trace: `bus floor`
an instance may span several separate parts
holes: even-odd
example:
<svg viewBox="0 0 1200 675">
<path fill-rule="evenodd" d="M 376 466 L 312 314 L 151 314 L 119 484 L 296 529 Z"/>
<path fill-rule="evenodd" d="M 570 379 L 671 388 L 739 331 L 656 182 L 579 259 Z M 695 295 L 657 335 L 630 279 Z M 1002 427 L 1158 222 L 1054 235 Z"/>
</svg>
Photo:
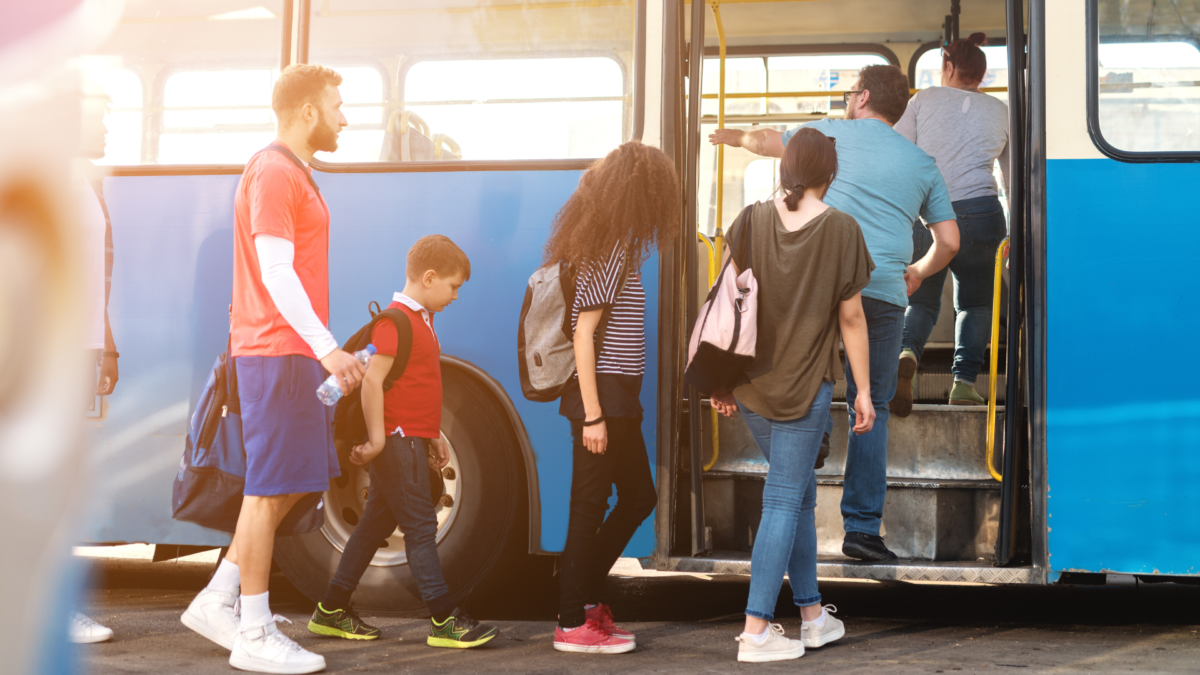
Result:
<svg viewBox="0 0 1200 675">
<path fill-rule="evenodd" d="M 836 604 L 848 631 L 843 639 L 807 654 L 798 662 L 756 665 L 766 671 L 803 670 L 815 673 L 950 673 L 964 672 L 1095 673 L 1194 673 L 1200 671 L 1200 586 L 1136 583 L 1132 577 L 1120 577 L 1105 587 L 1034 587 L 829 580 L 820 582 L 825 603 Z M 609 579 L 610 603 L 622 625 L 638 633 L 638 647 L 633 653 L 608 657 L 557 653 L 551 648 L 557 592 L 551 579 L 522 590 L 519 595 L 474 603 L 472 614 L 501 626 L 502 636 L 484 648 L 463 651 L 441 650 L 424 645 L 427 619 L 367 617 L 384 631 L 382 639 L 367 643 L 322 638 L 309 634 L 305 627 L 313 606 L 279 574 L 271 578 L 272 609 L 292 620 L 280 628 L 306 648 L 325 655 L 329 672 L 583 672 L 735 672 L 746 667 L 736 662 L 736 643 L 749 584 L 748 577 L 642 571 L 635 560 L 622 559 Z M 111 643 L 78 646 L 78 658 L 91 673 L 230 673 L 227 652 L 183 627 L 178 618 L 214 568 L 211 562 L 151 562 L 147 559 L 89 557 L 94 585 L 81 609 L 116 632 Z M 776 615 L 789 636 L 799 636 L 800 621 L 785 581 Z"/>
</svg>

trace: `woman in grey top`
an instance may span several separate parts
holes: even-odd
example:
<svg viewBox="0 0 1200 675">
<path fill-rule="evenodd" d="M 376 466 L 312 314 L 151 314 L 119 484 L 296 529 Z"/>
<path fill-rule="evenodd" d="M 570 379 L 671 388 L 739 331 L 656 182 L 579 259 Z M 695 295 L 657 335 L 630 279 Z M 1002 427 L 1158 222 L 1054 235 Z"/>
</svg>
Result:
<svg viewBox="0 0 1200 675">
<path fill-rule="evenodd" d="M 900 418 L 912 412 L 913 380 L 925 346 L 940 311 L 942 288 L 948 270 L 955 278 L 955 349 L 952 370 L 954 382 L 949 399 L 951 405 L 973 405 L 985 403 L 973 386 L 984 365 L 984 353 L 990 333 L 995 251 L 1007 230 L 993 169 L 998 158 L 1006 185 L 1008 166 L 1008 112 L 1005 103 L 979 90 L 987 68 L 986 58 L 979 46 L 985 41 L 984 33 L 975 33 L 965 40 L 957 40 L 943 49 L 942 85 L 917 92 L 895 129 L 934 158 L 949 190 L 960 233 L 960 249 L 947 268 L 925 279 L 915 291 L 910 287 L 909 303 L 905 315 L 897 388 L 889 409 Z M 933 243 L 929 231 L 918 223 L 913 227 L 913 263 L 923 257 Z"/>
</svg>

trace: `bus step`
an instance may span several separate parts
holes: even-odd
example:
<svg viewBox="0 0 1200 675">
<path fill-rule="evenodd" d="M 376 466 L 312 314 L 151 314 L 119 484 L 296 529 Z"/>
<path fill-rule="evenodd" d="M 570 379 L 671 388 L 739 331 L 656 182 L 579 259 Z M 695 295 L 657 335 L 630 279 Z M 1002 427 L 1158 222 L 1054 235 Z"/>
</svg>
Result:
<svg viewBox="0 0 1200 675">
<path fill-rule="evenodd" d="M 868 563 L 839 556 L 818 555 L 817 575 L 823 578 L 846 578 L 879 580 L 945 582 L 964 582 L 998 584 L 1024 584 L 1045 583 L 1033 567 L 995 567 L 989 562 L 961 560 L 935 562 L 909 559 L 902 559 L 885 563 Z M 708 557 L 670 557 L 663 571 L 672 571 L 707 574 L 725 574 L 748 575 L 750 571 L 750 554 L 737 551 L 715 551 Z"/>
</svg>

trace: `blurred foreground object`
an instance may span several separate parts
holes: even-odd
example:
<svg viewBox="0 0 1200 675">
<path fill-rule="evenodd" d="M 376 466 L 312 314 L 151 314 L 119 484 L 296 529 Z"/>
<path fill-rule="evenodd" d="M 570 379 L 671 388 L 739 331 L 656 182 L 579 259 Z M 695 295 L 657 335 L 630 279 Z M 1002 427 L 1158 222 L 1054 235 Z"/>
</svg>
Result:
<svg viewBox="0 0 1200 675">
<path fill-rule="evenodd" d="M 79 570 L 71 564 L 70 546 L 78 537 L 78 497 L 85 493 L 79 437 L 81 406 L 87 399 L 88 367 L 82 345 L 81 300 L 74 202 L 69 189 L 70 163 L 78 152 L 80 103 L 78 74 L 69 67 L 70 60 L 98 44 L 120 18 L 120 0 L 0 0 L 0 120 L 0 230 L 0 533 L 6 554 L 0 558 L 0 593 L 9 609 L 0 620 L 0 647 L 6 673 L 71 672 L 74 664 L 67 640 L 68 621 L 80 590 Z"/>
</svg>

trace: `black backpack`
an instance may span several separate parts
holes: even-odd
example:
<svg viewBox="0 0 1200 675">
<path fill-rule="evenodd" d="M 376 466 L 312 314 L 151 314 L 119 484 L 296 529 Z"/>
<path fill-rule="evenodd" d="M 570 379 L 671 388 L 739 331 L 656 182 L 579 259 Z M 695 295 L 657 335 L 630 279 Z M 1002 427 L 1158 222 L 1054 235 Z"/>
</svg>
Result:
<svg viewBox="0 0 1200 675">
<path fill-rule="evenodd" d="M 411 353 L 412 335 L 411 321 L 406 313 L 399 309 L 387 308 L 380 311 L 378 303 L 372 301 L 368 307 L 372 319 L 348 339 L 343 346 L 343 350 L 352 353 L 365 348 L 371 341 L 373 332 L 377 322 L 386 318 L 394 323 L 398 337 L 398 350 L 391 368 L 383 383 L 383 390 L 387 391 L 403 375 Z M 352 447 L 367 442 L 368 434 L 361 399 L 361 386 L 349 394 L 344 396 L 337 402 L 334 417 L 334 439 L 348 444 Z M 403 345 L 408 345 L 409 349 L 404 349 Z"/>
</svg>

